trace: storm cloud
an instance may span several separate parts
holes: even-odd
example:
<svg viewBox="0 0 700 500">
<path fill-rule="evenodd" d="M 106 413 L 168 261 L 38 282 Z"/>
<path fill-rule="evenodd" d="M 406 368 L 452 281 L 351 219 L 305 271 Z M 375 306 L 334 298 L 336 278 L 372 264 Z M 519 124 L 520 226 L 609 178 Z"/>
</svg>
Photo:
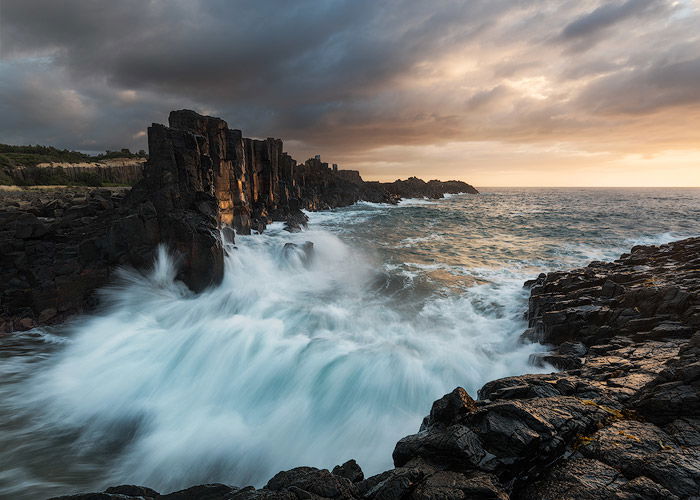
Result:
<svg viewBox="0 0 700 500">
<path fill-rule="evenodd" d="M 145 148 L 145 127 L 152 122 L 164 122 L 170 109 L 189 108 L 222 117 L 249 136 L 284 138 L 291 153 L 299 159 L 316 152 L 331 156 L 349 167 L 362 165 L 370 176 L 380 177 L 400 162 L 394 148 L 430 148 L 445 144 L 462 144 L 465 155 L 479 145 L 511 151 L 501 160 L 512 162 L 522 147 L 541 147 L 544 155 L 555 143 L 585 155 L 655 154 L 664 151 L 698 149 L 700 100 L 697 82 L 700 75 L 700 4 L 697 0 L 529 1 L 479 0 L 446 2 L 345 0 L 312 1 L 144 0 L 0 0 L 0 142 L 49 144 L 85 150 Z M 464 175 L 455 170 L 454 177 L 470 178 L 467 157 L 463 158 Z M 392 161 L 378 156 L 391 150 Z M 369 157 L 376 157 L 375 168 L 367 164 Z M 652 129 L 660 139 L 657 145 L 650 135 Z"/>
</svg>

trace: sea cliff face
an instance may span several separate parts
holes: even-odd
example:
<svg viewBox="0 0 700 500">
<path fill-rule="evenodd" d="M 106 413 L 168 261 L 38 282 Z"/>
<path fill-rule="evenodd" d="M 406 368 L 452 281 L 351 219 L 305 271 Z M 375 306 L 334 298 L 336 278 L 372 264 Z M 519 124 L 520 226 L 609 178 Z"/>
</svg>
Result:
<svg viewBox="0 0 700 500">
<path fill-rule="evenodd" d="M 14 181 L 26 186 L 36 182 L 35 175 L 42 168 L 48 176 L 55 176 L 59 174 L 70 184 L 79 184 L 87 179 L 93 180 L 96 184 L 88 184 L 107 186 L 111 185 L 132 186 L 142 179 L 146 158 L 122 158 L 108 159 L 92 162 L 80 162 L 76 163 L 66 162 L 51 162 L 39 163 L 34 168 L 18 167 L 11 171 Z"/>
<path fill-rule="evenodd" d="M 285 152 L 282 140 L 270 138 L 262 140 L 244 138 L 240 130 L 230 129 L 225 121 L 218 118 L 203 116 L 187 109 L 170 113 L 169 127 L 155 124 L 148 131 L 151 170 L 146 172 L 148 178 L 169 165 L 176 165 L 202 180 L 193 188 L 212 194 L 216 200 L 215 213 L 220 224 L 232 226 L 239 234 L 248 234 L 253 230 L 263 231 L 265 225 L 273 221 L 284 221 L 291 217 L 299 219 L 299 209 L 322 210 L 350 205 L 361 200 L 373 202 L 394 203 L 404 197 L 441 197 L 446 193 L 478 193 L 472 186 L 460 181 L 443 182 L 434 180 L 427 183 L 417 178 L 391 183 L 364 182 L 358 171 L 338 170 L 336 165 L 332 168 L 317 157 L 300 164 Z M 191 135 L 195 140 L 186 141 Z"/>
<path fill-rule="evenodd" d="M 262 489 L 216 484 L 201 485 L 164 495 L 148 488 L 127 485 L 108 488 L 104 493 L 61 497 L 87 500 L 92 498 L 225 499 L 271 499 L 298 500 L 314 498 L 357 500 L 390 499 L 516 499 L 520 500 L 695 499 L 700 493 L 700 237 L 658 246 L 640 246 L 613 262 L 595 262 L 584 268 L 545 274 L 525 284 L 532 291 L 527 316 L 531 327 L 522 336 L 550 344 L 553 350 L 532 360 L 538 363 L 549 362 L 563 370 L 555 373 L 510 377 L 489 382 L 481 388 L 476 401 L 461 387 L 435 401 L 417 433 L 399 440 L 393 452 L 394 468 L 366 479 L 358 463 L 352 460 L 329 470 L 302 466 L 276 474 Z"/>
<path fill-rule="evenodd" d="M 239 130 L 230 129 L 225 121 L 186 110 L 171 112 L 168 126 L 154 124 L 148 129 L 149 157 L 140 179 L 131 190 L 113 189 L 65 189 L 0 192 L 0 248 L 3 258 L 0 264 L 0 332 L 29 329 L 39 325 L 60 322 L 70 315 L 88 311 L 97 304 L 95 291 L 110 282 L 116 268 L 122 265 L 142 269 L 151 267 L 159 245 L 164 245 L 178 256 L 180 265 L 178 278 L 196 293 L 222 281 L 224 252 L 221 236 L 233 242 L 234 231 L 240 234 L 263 231 L 270 222 L 283 221 L 290 232 L 300 230 L 308 220 L 302 209 L 314 211 L 346 206 L 361 200 L 396 204 L 403 196 L 436 197 L 446 193 L 477 192 L 472 186 L 460 181 L 426 183 L 416 178 L 395 183 L 364 182 L 357 171 L 336 170 L 316 157 L 300 164 L 284 152 L 280 139 L 245 139 Z"/>
</svg>

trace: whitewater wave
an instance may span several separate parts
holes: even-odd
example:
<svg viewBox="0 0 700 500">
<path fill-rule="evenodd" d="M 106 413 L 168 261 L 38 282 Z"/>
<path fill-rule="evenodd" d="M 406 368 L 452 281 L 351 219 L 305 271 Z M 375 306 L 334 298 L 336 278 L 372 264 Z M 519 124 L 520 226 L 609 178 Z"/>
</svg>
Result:
<svg viewBox="0 0 700 500">
<path fill-rule="evenodd" d="M 68 326 L 2 337 L 0 372 L 0 496 L 23 500 L 81 491 L 97 491 L 115 483 L 142 483 L 163 491 L 210 481 L 259 485 L 280 470 L 305 464 L 328 468 L 355 457 L 368 475 L 391 467 L 391 452 L 397 439 L 416 431 L 434 399 L 462 384 L 473 395 L 486 380 L 535 370 L 526 363 L 530 354 L 542 347 L 519 343 L 528 292 L 521 283 L 544 271 L 582 266 L 595 259 L 614 259 L 635 244 L 658 244 L 698 233 L 700 191 L 682 192 L 663 198 L 652 193 L 623 190 L 504 190 L 411 206 L 361 203 L 338 210 L 310 214 L 310 230 L 292 235 L 275 222 L 261 236 L 237 236 L 226 258 L 223 284 L 197 297 L 176 281 L 173 260 L 164 250 L 150 275 L 125 271 L 118 286 L 105 291 L 102 311 Z M 311 260 L 302 245 L 308 240 L 315 243 Z"/>
<path fill-rule="evenodd" d="M 16 407 L 33 412 L 34 435 L 77 433 L 70 452 L 78 456 L 108 447 L 114 452 L 104 484 L 129 481 L 166 490 L 209 481 L 260 485 L 277 471 L 302 464 L 327 468 L 355 457 L 369 474 L 391 467 L 391 451 L 398 438 L 416 431 L 434 399 L 462 384 L 473 394 L 487 380 L 533 370 L 527 363 L 528 355 L 542 347 L 522 344 L 517 339 L 524 326 L 521 316 L 525 298 L 520 283 L 477 286 L 460 295 L 446 296 L 436 293 L 406 301 L 415 282 L 390 269 L 378 272 L 370 258 L 329 232 L 316 229 L 293 235 L 274 228 L 263 236 L 237 236 L 236 246 L 227 257 L 223 285 L 195 297 L 175 277 L 173 259 L 163 250 L 150 275 L 124 271 L 120 285 L 106 290 L 107 310 L 76 325 L 68 346 L 51 360 L 51 364 L 28 382 Z M 311 263 L 301 251 L 284 250 L 284 243 L 302 244 L 307 239 L 315 244 Z"/>
<path fill-rule="evenodd" d="M 436 205 L 439 203 L 438 201 L 426 198 L 407 198 L 399 201 L 398 205 L 403 206 L 429 205 Z"/>
</svg>

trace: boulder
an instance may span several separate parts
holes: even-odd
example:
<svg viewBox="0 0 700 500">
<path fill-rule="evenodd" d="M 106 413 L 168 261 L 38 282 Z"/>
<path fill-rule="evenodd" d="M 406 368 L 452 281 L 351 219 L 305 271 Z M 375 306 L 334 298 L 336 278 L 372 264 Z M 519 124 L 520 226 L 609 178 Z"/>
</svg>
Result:
<svg viewBox="0 0 700 500">
<path fill-rule="evenodd" d="M 361 482 L 364 478 L 364 474 L 362 470 L 355 460 L 352 459 L 340 465 L 335 466 L 331 472 L 333 474 L 347 479 L 354 483 Z"/>
</svg>

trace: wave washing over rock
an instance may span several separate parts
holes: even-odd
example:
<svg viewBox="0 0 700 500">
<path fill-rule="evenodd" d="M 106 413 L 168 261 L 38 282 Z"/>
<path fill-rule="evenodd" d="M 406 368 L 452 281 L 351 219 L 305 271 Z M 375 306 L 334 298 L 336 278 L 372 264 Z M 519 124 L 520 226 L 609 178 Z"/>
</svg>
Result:
<svg viewBox="0 0 700 500">
<path fill-rule="evenodd" d="M 90 498 L 156 497 L 156 493 L 211 482 L 165 498 L 409 498 L 658 498 L 688 498 L 696 479 L 693 354 L 690 336 L 697 328 L 696 240 L 659 248 L 639 248 L 618 264 L 598 264 L 569 273 L 555 271 L 533 283 L 529 322 L 523 319 L 529 293 L 522 281 L 544 270 L 573 266 L 595 258 L 608 259 L 634 242 L 664 242 L 696 231 L 699 191 L 551 190 L 497 190 L 479 195 L 402 201 L 399 205 L 363 203 L 332 211 L 309 213 L 309 230 L 289 234 L 280 223 L 271 224 L 263 235 L 241 236 L 228 245 L 222 286 L 196 295 L 178 281 L 174 262 L 163 249 L 152 273 L 123 272 L 120 284 L 105 291 L 104 307 L 93 316 L 55 329 L 39 329 L 3 337 L 0 389 L 0 495 L 23 500 L 80 491 L 97 491 L 126 481 L 156 488 L 116 487 Z M 414 435 L 434 399 L 458 386 L 465 387 L 436 402 L 420 433 Z M 525 330 L 529 338 L 558 344 L 555 351 L 519 340 Z M 594 442 L 612 440 L 614 447 L 594 455 Z M 642 206 L 651 216 L 644 222 L 630 222 Z M 670 407 L 659 422 L 646 415 Z M 553 374 L 550 363 L 567 370 Z M 527 372 L 540 374 L 498 379 Z"/>
<path fill-rule="evenodd" d="M 123 285 L 105 292 L 108 311 L 79 325 L 65 348 L 21 397 L 33 401 L 31 411 L 42 435 L 80 430 L 81 440 L 112 444 L 119 450 L 107 476 L 172 487 L 184 486 L 197 477 L 228 478 L 237 483 L 261 485 L 280 469 L 302 464 L 322 466 L 341 457 L 357 457 L 368 471 L 380 471 L 391 465 L 389 452 L 398 438 L 413 430 L 422 417 L 421 409 L 458 379 L 475 388 L 495 376 L 528 371 L 528 355 L 538 348 L 518 343 L 514 331 L 523 326 L 520 321 L 473 310 L 468 297 L 447 300 L 439 296 L 428 297 L 412 315 L 399 309 L 402 304 L 385 288 L 394 287 L 393 293 L 412 294 L 411 286 L 373 270 L 366 259 L 326 231 L 308 231 L 297 236 L 273 235 L 241 237 L 227 260 L 224 282 L 215 289 L 194 297 L 177 281 L 172 259 L 163 251 L 153 272 L 146 278 L 134 273 L 122 274 Z M 512 307 L 518 302 L 504 302 L 501 307 Z M 306 240 L 314 243 L 304 250 Z"/>
<path fill-rule="evenodd" d="M 322 498 L 363 499 L 395 498 L 500 499 L 516 498 L 607 499 L 693 499 L 700 493 L 700 369 L 700 275 L 700 238 L 654 247 L 637 247 L 614 264 L 594 263 L 584 270 L 546 274 L 533 281 L 529 319 L 534 333 L 556 345 L 552 355 L 536 357 L 568 369 L 548 375 L 528 375 L 497 380 L 484 385 L 476 402 L 461 386 L 434 403 L 418 433 L 402 438 L 393 451 L 394 468 L 367 478 L 354 460 L 329 470 L 303 466 L 275 474 L 262 489 L 232 487 L 222 484 L 201 485 L 160 497 L 154 490 L 130 486 L 108 489 L 104 498 L 119 498 L 121 493 L 153 498 L 290 499 Z M 341 376 L 328 390 L 342 390 L 348 379 Z M 270 401 L 274 413 L 280 406 Z M 565 330 L 567 341 L 562 342 L 561 333 Z"/>
<path fill-rule="evenodd" d="M 347 206 L 359 201 L 398 203 L 402 193 L 439 198 L 445 193 L 477 192 L 472 186 L 460 181 L 424 181 L 415 178 L 395 183 L 364 182 L 358 172 L 333 169 L 317 157 L 300 164 L 283 151 L 283 142 L 278 139 L 259 140 L 243 138 L 240 131 L 229 129 L 225 121 L 186 110 L 170 113 L 169 127 L 155 123 L 148 129 L 149 157 L 141 180 L 130 191 L 116 190 L 40 191 L 32 193 L 0 193 L 0 247 L 5 258 L 0 263 L 0 331 L 25 330 L 38 325 L 56 323 L 73 314 L 88 311 L 95 306 L 94 291 L 110 282 L 116 267 L 125 265 L 144 270 L 151 265 L 160 244 L 166 244 L 180 259 L 177 278 L 197 293 L 223 280 L 224 252 L 219 230 L 223 228 L 227 239 L 232 242 L 234 232 L 247 235 L 253 230 L 261 233 L 272 221 L 285 221 L 288 230 L 296 231 L 306 224 L 307 218 L 300 209 L 319 210 Z"/>
</svg>

